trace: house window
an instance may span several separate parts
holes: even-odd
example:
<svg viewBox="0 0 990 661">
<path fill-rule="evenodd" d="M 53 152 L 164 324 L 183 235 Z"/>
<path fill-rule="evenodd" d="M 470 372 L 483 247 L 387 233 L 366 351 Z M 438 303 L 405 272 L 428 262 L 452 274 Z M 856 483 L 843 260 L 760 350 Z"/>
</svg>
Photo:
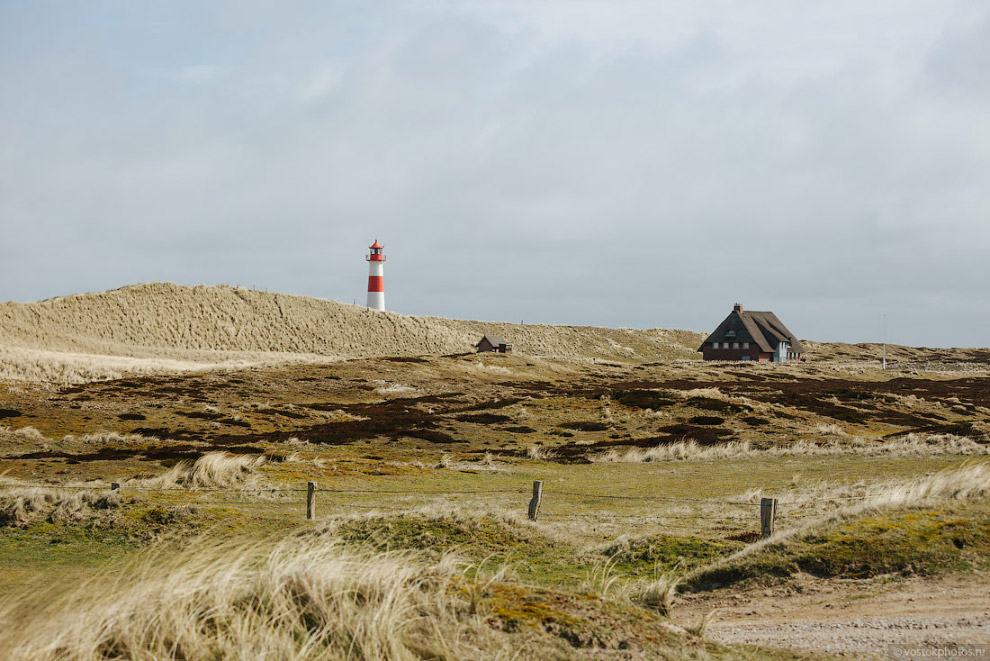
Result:
<svg viewBox="0 0 990 661">
<path fill-rule="evenodd" d="M 723 349 L 729 349 L 729 342 L 725 341 L 724 343 L 723 341 Z"/>
<path fill-rule="evenodd" d="M 733 342 L 733 344 L 732 348 L 735 349 L 739 349 L 739 342 Z"/>
<path fill-rule="evenodd" d="M 713 351 L 718 349 L 718 342 L 713 342 L 711 347 Z"/>
<path fill-rule="evenodd" d="M 748 350 L 749 348 L 749 342 L 743 342 L 743 349 Z"/>
</svg>

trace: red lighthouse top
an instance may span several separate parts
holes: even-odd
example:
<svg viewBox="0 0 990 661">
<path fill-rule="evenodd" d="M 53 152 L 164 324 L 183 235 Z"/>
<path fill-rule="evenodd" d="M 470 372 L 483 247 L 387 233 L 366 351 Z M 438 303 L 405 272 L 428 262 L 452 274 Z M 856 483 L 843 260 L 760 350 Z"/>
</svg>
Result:
<svg viewBox="0 0 990 661">
<path fill-rule="evenodd" d="M 383 247 L 376 238 L 375 242 L 370 246 L 371 254 L 365 259 L 368 261 L 378 261 L 383 262 L 387 259 L 383 253 Z"/>
</svg>

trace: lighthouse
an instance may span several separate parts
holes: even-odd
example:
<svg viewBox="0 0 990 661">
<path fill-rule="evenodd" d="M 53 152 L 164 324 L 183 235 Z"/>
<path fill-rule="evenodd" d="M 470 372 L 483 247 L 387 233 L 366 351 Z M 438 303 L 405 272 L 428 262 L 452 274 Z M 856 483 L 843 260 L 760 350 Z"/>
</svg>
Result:
<svg viewBox="0 0 990 661">
<path fill-rule="evenodd" d="M 367 307 L 373 309 L 381 311 L 385 310 L 384 284 L 383 277 L 383 266 L 386 258 L 383 252 L 383 247 L 376 238 L 375 242 L 369 247 L 371 252 L 366 258 L 369 264 L 369 272 L 367 302 Z"/>
</svg>

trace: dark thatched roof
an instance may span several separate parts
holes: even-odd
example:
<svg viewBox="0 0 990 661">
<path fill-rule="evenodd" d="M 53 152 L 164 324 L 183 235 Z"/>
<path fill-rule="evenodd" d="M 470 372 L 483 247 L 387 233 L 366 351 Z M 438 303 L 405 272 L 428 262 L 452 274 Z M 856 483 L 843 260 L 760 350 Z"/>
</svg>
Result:
<svg viewBox="0 0 990 661">
<path fill-rule="evenodd" d="M 772 353 L 781 341 L 789 342 L 792 351 L 798 353 L 804 353 L 805 349 L 798 339 L 786 327 L 772 311 L 742 311 L 734 310 L 729 315 L 705 341 L 702 346 L 714 342 L 754 342 L 763 352 Z"/>
<path fill-rule="evenodd" d="M 497 347 L 503 344 L 511 344 L 504 339 L 498 336 L 490 335 L 485 335 L 475 346 L 477 347 L 487 340 L 490 345 L 494 347 Z"/>
</svg>

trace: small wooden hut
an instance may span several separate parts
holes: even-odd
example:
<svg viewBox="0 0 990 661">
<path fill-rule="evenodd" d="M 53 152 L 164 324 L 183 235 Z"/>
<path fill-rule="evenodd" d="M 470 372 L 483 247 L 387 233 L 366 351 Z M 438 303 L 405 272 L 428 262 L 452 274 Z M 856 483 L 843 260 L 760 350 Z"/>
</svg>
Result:
<svg viewBox="0 0 990 661">
<path fill-rule="evenodd" d="M 478 353 L 492 352 L 505 354 L 512 353 L 512 349 L 513 345 L 501 337 L 492 335 L 484 335 L 479 342 L 475 345 L 477 349 Z"/>
</svg>

